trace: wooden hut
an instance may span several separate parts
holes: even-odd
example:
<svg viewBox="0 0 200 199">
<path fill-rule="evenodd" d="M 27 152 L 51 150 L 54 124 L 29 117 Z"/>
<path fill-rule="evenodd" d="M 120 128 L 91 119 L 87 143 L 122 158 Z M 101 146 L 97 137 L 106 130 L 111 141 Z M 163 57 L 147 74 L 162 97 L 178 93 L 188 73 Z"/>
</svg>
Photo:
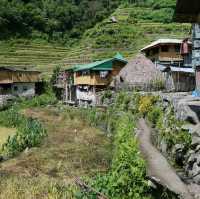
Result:
<svg viewBox="0 0 200 199">
<path fill-rule="evenodd" d="M 151 61 L 155 63 L 156 68 L 160 70 L 164 74 L 165 78 L 165 86 L 168 91 L 179 92 L 187 91 L 191 91 L 194 89 L 195 85 L 195 74 L 193 69 L 192 68 L 192 43 L 187 39 L 182 40 L 176 39 L 160 39 L 156 41 L 147 46 L 142 49 L 141 48 L 141 52 L 145 54 L 147 58 L 151 59 Z"/>
<path fill-rule="evenodd" d="M 21 69 L 17 69 L 12 67 L 0 67 L 0 96 L 8 95 L 24 97 L 31 97 L 35 95 L 35 87 L 36 83 L 40 81 L 40 72 L 38 71 L 30 71 Z"/>
<path fill-rule="evenodd" d="M 186 52 L 182 53 L 182 47 L 185 41 L 186 40 L 174 39 L 160 39 L 158 40 L 153 42 L 147 46 L 142 49 L 141 48 L 141 52 L 145 54 L 147 58 L 151 59 L 152 62 L 161 64 L 166 65 L 172 65 L 170 64 L 179 65 L 190 65 L 191 67 L 191 49 L 192 43 L 189 41 L 187 41 L 188 48 L 188 52 Z"/>
<path fill-rule="evenodd" d="M 122 55 L 118 53 L 114 58 L 107 59 L 90 63 L 89 64 L 77 65 L 66 70 L 62 73 L 62 74 L 64 81 L 64 100 L 65 102 L 71 104 L 88 105 L 94 105 L 98 104 L 98 101 L 97 96 L 98 92 L 108 88 L 114 77 L 118 75 L 122 68 L 126 65 L 127 61 L 124 59 Z"/>
</svg>

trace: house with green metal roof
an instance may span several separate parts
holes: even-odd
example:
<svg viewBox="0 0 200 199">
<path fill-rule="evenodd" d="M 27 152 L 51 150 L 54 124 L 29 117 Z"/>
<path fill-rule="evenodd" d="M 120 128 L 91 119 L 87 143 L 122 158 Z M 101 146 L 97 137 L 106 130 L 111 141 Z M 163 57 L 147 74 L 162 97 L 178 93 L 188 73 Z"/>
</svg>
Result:
<svg viewBox="0 0 200 199">
<path fill-rule="evenodd" d="M 116 76 L 118 75 L 121 70 L 127 63 L 126 59 L 119 53 L 118 53 L 112 58 L 106 59 L 89 63 L 88 64 L 76 65 L 65 70 L 66 83 L 65 88 L 65 101 L 68 102 L 75 101 L 79 103 L 79 104 L 83 103 L 92 104 L 96 104 L 96 93 L 102 90 L 103 90 L 107 89 L 115 77 Z"/>
</svg>

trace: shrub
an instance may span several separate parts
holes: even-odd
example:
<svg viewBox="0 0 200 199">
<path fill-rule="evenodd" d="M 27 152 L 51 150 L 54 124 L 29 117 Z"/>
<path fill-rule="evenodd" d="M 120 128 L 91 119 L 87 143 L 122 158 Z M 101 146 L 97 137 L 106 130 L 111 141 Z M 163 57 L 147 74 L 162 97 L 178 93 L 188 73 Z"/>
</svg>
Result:
<svg viewBox="0 0 200 199">
<path fill-rule="evenodd" d="M 149 121 L 153 123 L 152 124 L 156 125 L 159 119 L 163 113 L 161 108 L 159 107 L 155 107 L 151 109 L 153 110 L 149 112 L 147 116 Z"/>
<path fill-rule="evenodd" d="M 103 175 L 97 175 L 94 180 L 89 180 L 90 185 L 100 192 L 103 193 L 110 198 L 121 199 L 121 198 L 126 199 L 141 199 L 150 198 L 148 192 L 149 192 L 149 188 L 147 184 L 146 175 L 145 163 L 141 157 L 138 151 L 138 145 L 136 140 L 133 135 L 134 130 L 135 126 L 133 122 L 132 114 L 127 113 L 123 113 L 118 119 L 116 125 L 116 130 L 114 140 L 114 155 L 111 167 L 111 170 L 107 174 Z M 96 198 L 96 194 L 91 192 L 89 193 L 80 192 L 77 194 L 77 198 Z"/>
<path fill-rule="evenodd" d="M 3 144 L 2 149 L 3 154 L 7 155 L 11 157 L 24 150 L 27 148 L 30 148 L 39 145 L 44 137 L 46 136 L 46 130 L 45 130 L 40 122 L 36 120 L 31 118 L 27 118 L 24 116 L 20 114 L 13 108 L 3 112 L 0 112 L 0 125 L 2 125 L 8 127 L 14 127 L 18 130 L 14 136 L 8 138 L 5 144 Z"/>
<path fill-rule="evenodd" d="M 141 96 L 140 98 L 138 111 L 144 116 L 146 116 L 148 112 L 150 112 L 152 109 L 154 104 L 157 100 L 158 98 L 154 96 Z"/>
</svg>

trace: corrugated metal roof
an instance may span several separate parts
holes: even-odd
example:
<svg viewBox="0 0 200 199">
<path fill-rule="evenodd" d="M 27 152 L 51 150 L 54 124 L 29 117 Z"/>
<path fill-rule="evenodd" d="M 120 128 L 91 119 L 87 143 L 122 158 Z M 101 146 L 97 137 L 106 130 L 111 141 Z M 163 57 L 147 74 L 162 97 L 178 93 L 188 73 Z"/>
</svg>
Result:
<svg viewBox="0 0 200 199">
<path fill-rule="evenodd" d="M 180 39 L 171 39 L 167 38 L 169 39 L 159 39 L 153 42 L 149 45 L 148 45 L 145 47 L 141 49 L 141 52 L 146 50 L 149 49 L 153 48 L 162 44 L 180 44 L 184 41 Z M 193 43 L 189 42 L 187 43 L 191 44 Z"/>
<path fill-rule="evenodd" d="M 169 66 L 165 66 L 161 64 L 157 64 L 156 67 L 156 68 L 162 72 L 164 72 L 168 67 Z"/>
<path fill-rule="evenodd" d="M 117 53 L 114 57 L 114 58 L 107 59 L 100 61 L 93 62 L 88 64 L 78 65 L 74 66 L 67 70 L 72 70 L 76 72 L 80 71 L 89 70 L 112 70 L 113 62 L 114 61 L 118 61 L 122 62 L 127 63 L 127 62 L 124 58 L 120 53 Z"/>
<path fill-rule="evenodd" d="M 18 68 L 13 67 L 9 66 L 0 66 L 0 70 L 5 70 L 15 72 L 35 72 L 40 73 L 40 71 L 34 70 L 29 70 Z"/>
<path fill-rule="evenodd" d="M 191 73 L 195 73 L 195 70 L 192 68 L 176 67 L 170 67 L 171 71 L 174 72 L 178 72 Z"/>
</svg>

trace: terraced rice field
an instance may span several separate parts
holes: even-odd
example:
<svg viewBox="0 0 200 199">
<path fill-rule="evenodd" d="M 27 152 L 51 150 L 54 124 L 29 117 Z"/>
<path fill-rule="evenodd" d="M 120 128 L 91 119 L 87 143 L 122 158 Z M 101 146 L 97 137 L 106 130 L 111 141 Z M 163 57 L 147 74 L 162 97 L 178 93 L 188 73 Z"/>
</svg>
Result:
<svg viewBox="0 0 200 199">
<path fill-rule="evenodd" d="M 55 44 L 50 44 L 46 42 L 33 42 L 21 40 L 16 40 L 5 42 L 0 42 L 0 66 L 11 66 L 24 67 L 41 70 L 47 76 L 51 74 L 54 67 L 59 65 L 60 66 L 66 68 L 73 65 L 92 62 L 91 61 L 110 57 L 119 52 L 123 54 L 128 59 L 133 57 L 145 46 L 150 42 L 160 38 L 183 38 L 188 37 L 191 25 L 187 24 L 175 24 L 171 23 L 167 24 L 152 22 L 148 20 L 139 19 L 136 23 L 131 22 L 130 17 L 133 11 L 139 15 L 143 12 L 150 12 L 150 8 L 131 7 L 127 8 L 123 8 L 121 7 L 115 11 L 112 15 L 116 17 L 119 23 L 108 23 L 108 19 L 107 19 L 85 32 L 81 40 L 79 41 L 73 46 L 69 48 Z"/>
</svg>

